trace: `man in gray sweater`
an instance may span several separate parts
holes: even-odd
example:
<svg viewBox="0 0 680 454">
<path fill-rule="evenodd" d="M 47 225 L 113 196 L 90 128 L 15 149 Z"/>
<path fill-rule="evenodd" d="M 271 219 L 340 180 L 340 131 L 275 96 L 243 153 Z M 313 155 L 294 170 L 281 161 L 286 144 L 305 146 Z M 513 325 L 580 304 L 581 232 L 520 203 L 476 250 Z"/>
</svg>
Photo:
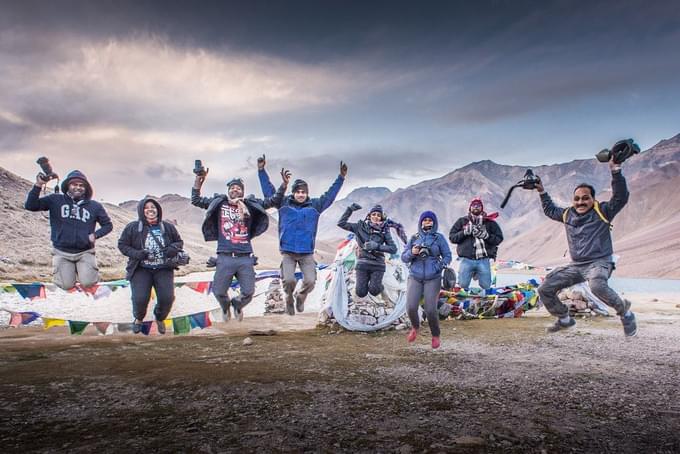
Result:
<svg viewBox="0 0 680 454">
<path fill-rule="evenodd" d="M 623 299 L 608 286 L 608 280 L 614 267 L 612 258 L 613 250 L 611 235 L 611 221 L 627 202 L 629 197 L 626 181 L 621 172 L 621 165 L 609 160 L 612 179 L 612 198 L 607 202 L 599 203 L 595 198 L 595 189 L 590 185 L 583 183 L 577 186 L 574 191 L 572 206 L 568 208 L 560 208 L 554 204 L 541 183 L 537 184 L 536 188 L 539 193 L 544 213 L 553 220 L 564 223 L 572 263 L 555 269 L 548 274 L 538 290 L 541 300 L 549 312 L 557 318 L 556 322 L 546 330 L 550 333 L 573 327 L 576 322 L 570 315 L 567 306 L 558 299 L 557 294 L 560 290 L 581 282 L 587 281 L 593 293 L 605 303 L 615 309 L 621 319 L 626 336 L 636 336 L 637 326 L 634 313 L 630 311 L 630 301 Z"/>
</svg>

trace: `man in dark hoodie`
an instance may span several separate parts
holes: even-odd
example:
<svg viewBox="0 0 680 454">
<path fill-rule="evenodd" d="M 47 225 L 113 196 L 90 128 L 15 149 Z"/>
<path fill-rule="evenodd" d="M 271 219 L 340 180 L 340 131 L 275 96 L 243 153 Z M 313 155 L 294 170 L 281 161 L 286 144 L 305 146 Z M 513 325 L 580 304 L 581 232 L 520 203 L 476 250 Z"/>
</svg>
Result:
<svg viewBox="0 0 680 454">
<path fill-rule="evenodd" d="M 238 178 L 230 180 L 227 184 L 227 194 L 216 194 L 210 198 L 200 196 L 200 190 L 207 175 L 197 175 L 192 190 L 191 200 L 193 205 L 207 210 L 202 229 L 205 241 L 218 241 L 216 269 L 213 280 L 213 292 L 223 311 L 223 320 L 228 321 L 231 315 L 229 306 L 233 306 L 235 316 L 240 322 L 243 317 L 242 308 L 251 301 L 255 290 L 255 270 L 256 258 L 253 254 L 251 240 L 268 230 L 269 221 L 265 209 L 280 205 L 290 178 L 290 172 L 282 170 L 281 174 L 283 182 L 274 195 L 261 200 L 251 195 L 244 197 L 244 182 Z M 240 288 L 240 296 L 230 300 L 228 293 L 233 277 L 237 277 Z"/>
<path fill-rule="evenodd" d="M 95 256 L 95 241 L 112 231 L 112 223 L 107 213 L 101 204 L 92 200 L 93 192 L 92 186 L 82 172 L 75 170 L 68 174 L 61 185 L 61 193 L 54 193 L 40 198 L 41 190 L 49 180 L 45 180 L 42 174 L 38 174 L 35 184 L 29 192 L 25 204 L 25 209 L 32 211 L 49 211 L 53 252 L 54 282 L 57 286 L 65 290 L 72 289 L 78 281 L 84 289 L 91 287 L 98 282 L 100 278 Z M 99 223 L 99 229 L 95 228 Z"/>
<path fill-rule="evenodd" d="M 339 175 L 325 194 L 318 198 L 310 198 L 308 184 L 304 180 L 298 179 L 293 182 L 291 194 L 275 205 L 279 210 L 279 245 L 282 256 L 282 262 L 281 266 L 283 286 L 286 297 L 286 310 L 289 315 L 295 315 L 295 311 L 304 312 L 304 303 L 308 295 L 314 288 L 316 280 L 316 263 L 313 256 L 319 218 L 322 212 L 331 206 L 341 188 L 348 171 L 347 165 L 341 161 Z M 264 156 L 258 159 L 258 175 L 263 193 L 266 197 L 272 195 L 274 188 L 265 169 L 265 161 Z M 296 282 L 295 271 L 298 265 L 303 275 L 301 288 L 295 293 Z"/>
<path fill-rule="evenodd" d="M 612 198 L 607 202 L 599 203 L 595 198 L 595 190 L 593 186 L 583 183 L 576 187 L 573 194 L 572 208 L 556 207 L 540 181 L 536 186 L 545 215 L 554 220 L 565 224 L 566 232 L 572 263 L 555 269 L 548 274 L 538 290 L 541 300 L 549 312 L 558 319 L 546 330 L 551 333 L 570 328 L 577 323 L 569 314 L 568 307 L 557 298 L 559 290 L 587 280 L 593 294 L 605 303 L 615 309 L 621 320 L 625 336 L 634 336 L 638 333 L 635 315 L 630 311 L 631 301 L 622 298 L 608 286 L 608 280 L 614 267 L 611 233 L 611 221 L 626 204 L 629 196 L 625 179 L 621 171 L 621 165 L 610 159 L 609 163 L 612 177 Z"/>
<path fill-rule="evenodd" d="M 432 337 L 431 343 L 433 350 L 440 347 L 440 332 L 437 306 L 442 280 L 442 270 L 448 266 L 452 258 L 450 249 L 444 236 L 438 232 L 438 219 L 433 211 L 425 211 L 420 216 L 418 223 L 418 233 L 412 237 L 406 245 L 402 254 L 402 261 L 409 266 L 409 275 L 407 285 L 407 311 L 412 327 L 407 337 L 408 342 L 414 342 L 417 338 L 420 322 L 418 311 L 420 300 L 424 298 L 424 308 Z"/>
<path fill-rule="evenodd" d="M 374 296 L 380 295 L 384 289 L 383 278 L 385 271 L 385 253 L 392 254 L 397 253 L 397 248 L 386 224 L 386 218 L 381 205 L 374 206 L 367 215 L 365 220 L 360 220 L 356 223 L 347 222 L 353 212 L 361 209 L 360 205 L 353 203 L 344 212 L 338 223 L 338 227 L 354 233 L 359 249 L 357 254 L 356 273 L 356 293 L 358 297 L 363 298 L 369 293 Z"/>
<path fill-rule="evenodd" d="M 134 321 L 133 322 L 133 333 L 139 333 L 148 308 L 152 287 L 155 291 L 157 304 L 154 309 L 154 314 L 160 335 L 165 333 L 165 321 L 171 309 L 175 298 L 174 293 L 174 269 L 172 265 L 168 264 L 168 260 L 176 256 L 183 246 L 183 242 L 177 230 L 173 224 L 162 220 L 162 208 L 158 201 L 151 198 L 145 198 L 139 202 L 137 210 L 139 219 L 128 224 L 123 231 L 118 242 L 118 249 L 129 258 L 126 270 L 131 289 Z"/>
<path fill-rule="evenodd" d="M 460 218 L 455 222 L 450 231 L 449 238 L 452 243 L 457 244 L 457 254 L 461 259 L 459 270 L 459 285 L 463 288 L 468 289 L 473 275 L 477 275 L 479 284 L 482 289 L 490 289 L 492 280 L 490 260 L 496 258 L 498 246 L 503 240 L 503 235 L 499 226 L 495 221 L 499 213 L 487 214 L 484 210 L 482 199 L 477 197 L 470 202 L 468 215 Z"/>
</svg>

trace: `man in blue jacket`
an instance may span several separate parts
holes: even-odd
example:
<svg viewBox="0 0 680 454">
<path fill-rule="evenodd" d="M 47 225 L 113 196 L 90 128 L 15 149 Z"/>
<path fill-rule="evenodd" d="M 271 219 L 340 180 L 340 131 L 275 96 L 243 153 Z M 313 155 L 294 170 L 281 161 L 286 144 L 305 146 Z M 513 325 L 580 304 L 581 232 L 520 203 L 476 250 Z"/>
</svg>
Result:
<svg viewBox="0 0 680 454">
<path fill-rule="evenodd" d="M 608 286 L 608 280 L 614 267 L 612 258 L 613 250 L 611 235 L 611 221 L 627 202 L 629 197 L 626 181 L 621 172 L 621 164 L 617 164 L 611 159 L 609 163 L 612 177 L 612 198 L 607 202 L 599 203 L 595 198 L 595 189 L 590 185 L 583 183 L 574 188 L 572 207 L 565 208 L 556 207 L 540 182 L 535 186 L 539 193 L 544 213 L 553 220 L 564 223 L 572 262 L 568 265 L 554 269 L 548 274 L 538 290 L 541 300 L 549 312 L 557 318 L 556 322 L 548 328 L 548 332 L 555 332 L 570 328 L 576 323 L 569 313 L 567 306 L 558 299 L 557 294 L 559 290 L 587 280 L 593 294 L 615 310 L 622 320 L 625 336 L 634 336 L 638 333 L 635 315 L 630 310 L 631 302 L 623 299 Z"/>
<path fill-rule="evenodd" d="M 78 281 L 84 289 L 91 287 L 98 282 L 100 278 L 95 256 L 95 241 L 112 231 L 112 223 L 103 206 L 96 201 L 92 200 L 93 188 L 83 173 L 77 169 L 68 174 L 61 185 L 61 193 L 54 193 L 40 198 L 41 189 L 49 180 L 43 179 L 43 174 L 38 174 L 35 184 L 29 192 L 25 204 L 25 209 L 32 211 L 49 211 L 53 252 L 54 284 L 65 290 L 73 289 Z M 99 229 L 95 228 L 99 223 Z"/>
<path fill-rule="evenodd" d="M 294 181 L 292 187 L 292 194 L 284 198 L 278 206 L 279 212 L 279 219 L 278 226 L 280 251 L 282 255 L 282 262 L 281 267 L 283 286 L 286 297 L 286 310 L 289 315 L 295 315 L 295 311 L 304 312 L 304 303 L 308 295 L 314 288 L 316 280 L 316 263 L 313 256 L 319 217 L 322 212 L 331 206 L 341 188 L 347 174 L 348 169 L 346 164 L 341 161 L 339 175 L 325 194 L 318 198 L 310 198 L 308 184 L 300 178 Z M 258 159 L 258 177 L 265 197 L 270 196 L 274 188 L 265 169 L 265 161 L 264 156 Z M 294 293 L 297 282 L 295 276 L 295 272 L 298 264 L 303 275 L 301 288 Z"/>
</svg>

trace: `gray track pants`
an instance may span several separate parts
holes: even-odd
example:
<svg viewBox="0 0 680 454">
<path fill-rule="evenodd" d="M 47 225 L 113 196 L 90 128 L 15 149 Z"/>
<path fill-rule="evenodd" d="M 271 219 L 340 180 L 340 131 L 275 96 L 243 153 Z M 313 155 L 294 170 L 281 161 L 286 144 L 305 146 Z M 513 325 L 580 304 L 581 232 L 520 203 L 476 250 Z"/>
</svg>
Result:
<svg viewBox="0 0 680 454">
<path fill-rule="evenodd" d="M 623 315 L 624 303 L 620 296 L 608 286 L 607 282 L 613 268 L 613 264 L 607 260 L 599 260 L 588 264 L 571 264 L 557 268 L 550 272 L 538 289 L 539 296 L 549 313 L 560 318 L 567 316 L 569 312 L 567 306 L 558 299 L 557 295 L 559 291 L 565 288 L 582 282 L 587 281 L 593 294 L 609 306 L 615 309 L 619 316 Z"/>
<path fill-rule="evenodd" d="M 297 282 L 295 275 L 295 271 L 298 263 L 303 276 L 301 289 L 297 292 L 299 301 L 304 302 L 309 293 L 314 289 L 316 280 L 316 263 L 312 254 L 304 254 L 282 253 L 282 262 L 281 266 L 283 286 L 287 301 L 293 302 L 293 295 Z"/>
<path fill-rule="evenodd" d="M 255 287 L 255 279 L 254 258 L 249 256 L 234 257 L 219 253 L 217 259 L 216 269 L 213 280 L 213 292 L 224 312 L 228 309 L 231 302 L 227 292 L 231 285 L 234 275 L 238 279 L 240 290 L 240 295 L 238 299 L 242 308 L 249 303 L 254 295 Z"/>
<path fill-rule="evenodd" d="M 429 326 L 433 337 L 440 336 L 439 320 L 437 308 L 437 304 L 441 285 L 441 278 L 438 277 L 430 280 L 422 281 L 409 277 L 407 283 L 407 310 L 409 318 L 413 327 L 417 329 L 420 327 L 420 321 L 418 315 L 418 308 L 421 297 L 424 297 L 424 308 Z"/>
</svg>

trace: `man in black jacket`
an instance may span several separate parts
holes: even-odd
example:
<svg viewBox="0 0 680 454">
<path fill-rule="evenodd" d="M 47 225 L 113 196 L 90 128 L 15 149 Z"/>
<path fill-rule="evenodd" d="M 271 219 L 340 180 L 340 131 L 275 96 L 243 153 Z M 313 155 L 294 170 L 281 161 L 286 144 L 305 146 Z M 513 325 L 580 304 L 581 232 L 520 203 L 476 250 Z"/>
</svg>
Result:
<svg viewBox="0 0 680 454">
<path fill-rule="evenodd" d="M 233 179 L 227 183 L 227 194 L 216 194 L 210 198 L 200 196 L 200 190 L 208 174 L 197 175 L 192 190 L 191 200 L 193 205 L 207 210 L 202 229 L 205 241 L 218 241 L 216 269 L 213 280 L 213 292 L 223 311 L 223 320 L 228 321 L 231 315 L 229 306 L 233 306 L 235 315 L 240 322 L 243 317 L 242 308 L 251 301 L 255 290 L 255 270 L 256 258 L 253 254 L 251 240 L 267 230 L 269 223 L 268 216 L 265 210 L 275 206 L 279 206 L 286 190 L 291 173 L 282 169 L 281 175 L 283 182 L 274 195 L 263 200 L 257 199 L 252 195 L 244 198 L 244 183 L 240 178 Z M 237 278 L 240 288 L 239 298 L 230 299 L 228 293 L 233 277 Z"/>
<path fill-rule="evenodd" d="M 459 270 L 459 285 L 463 288 L 468 289 L 473 275 L 477 274 L 480 287 L 488 290 L 491 286 L 491 267 L 490 260 L 496 258 L 498 246 L 503 240 L 503 235 L 499 226 L 495 221 L 499 213 L 486 214 L 481 198 L 475 198 L 470 202 L 468 215 L 457 220 L 451 228 L 449 238 L 452 243 L 457 244 L 457 254 L 461 259 Z"/>
<path fill-rule="evenodd" d="M 372 208 L 364 220 L 360 220 L 356 223 L 347 222 L 353 212 L 361 209 L 360 205 L 353 203 L 344 212 L 338 223 L 338 227 L 354 233 L 359 249 L 357 254 L 356 273 L 356 293 L 358 297 L 363 298 L 369 293 L 374 296 L 380 295 L 384 289 L 383 278 L 385 271 L 385 253 L 392 254 L 397 253 L 397 247 L 391 236 L 384 212 L 381 205 L 377 205 Z"/>
<path fill-rule="evenodd" d="M 636 336 L 637 326 L 634 313 L 630 311 L 630 301 L 623 299 L 608 286 L 608 280 L 614 267 L 612 258 L 613 250 L 611 235 L 611 221 L 627 202 L 629 197 L 626 181 L 621 172 L 621 164 L 617 164 L 611 159 L 609 163 L 612 177 L 612 198 L 607 202 L 599 203 L 595 198 L 595 189 L 590 185 L 583 183 L 574 189 L 572 207 L 564 209 L 556 206 L 540 182 L 535 186 L 539 193 L 544 213 L 553 220 L 564 223 L 572 262 L 568 265 L 554 269 L 548 274 L 538 290 L 541 300 L 549 312 L 557 318 L 556 322 L 548 328 L 548 332 L 555 332 L 572 327 L 576 322 L 569 314 L 567 306 L 558 299 L 557 293 L 562 289 L 587 280 L 593 294 L 608 305 L 614 308 L 621 319 L 625 336 Z"/>
<path fill-rule="evenodd" d="M 111 232 L 112 223 L 104 207 L 96 201 L 92 200 L 93 189 L 83 172 L 75 170 L 68 174 L 61 185 L 61 193 L 54 193 L 40 198 L 40 191 L 49 180 L 43 179 L 43 174 L 38 174 L 34 185 L 28 194 L 24 208 L 30 211 L 49 211 L 53 252 L 54 282 L 57 286 L 65 290 L 72 289 L 78 281 L 84 289 L 90 287 L 98 282 L 100 278 L 95 256 L 95 240 Z M 99 229 L 95 228 L 99 223 Z"/>
</svg>

